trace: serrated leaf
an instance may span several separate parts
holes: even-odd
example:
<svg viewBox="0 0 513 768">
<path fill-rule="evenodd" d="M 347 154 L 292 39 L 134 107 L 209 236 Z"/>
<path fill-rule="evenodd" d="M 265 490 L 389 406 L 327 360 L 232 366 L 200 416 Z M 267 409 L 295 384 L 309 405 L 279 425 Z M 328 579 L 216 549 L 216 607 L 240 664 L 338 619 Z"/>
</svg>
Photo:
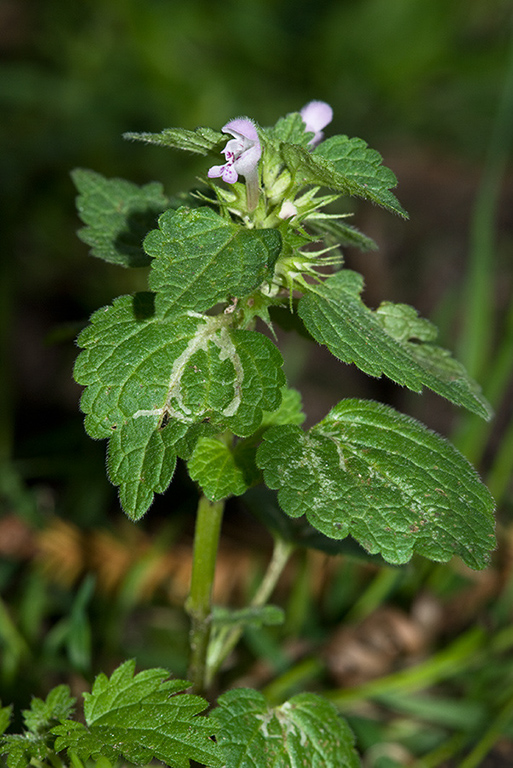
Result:
<svg viewBox="0 0 513 768">
<path fill-rule="evenodd" d="M 24 710 L 22 714 L 26 728 L 34 734 L 39 734 L 45 732 L 57 722 L 68 717 L 73 710 L 75 705 L 76 699 L 71 696 L 69 686 L 63 684 L 56 687 L 51 690 L 44 701 L 36 697 L 32 698 L 30 709 Z"/>
<path fill-rule="evenodd" d="M 172 481 L 177 459 L 176 443 L 187 433 L 187 424 L 174 420 L 162 428 L 159 427 L 159 416 L 131 419 L 123 423 L 112 435 L 109 441 L 107 466 L 109 476 L 114 485 L 119 486 L 119 497 L 122 508 L 131 519 L 138 520 L 151 504 L 155 493 L 163 493 Z"/>
<path fill-rule="evenodd" d="M 321 234 L 327 239 L 333 240 L 337 245 L 356 247 L 364 251 L 376 250 L 377 246 L 375 242 L 356 228 L 341 221 L 339 216 L 335 214 L 327 214 L 319 212 L 305 218 L 305 222 L 313 231 Z"/>
<path fill-rule="evenodd" d="M 296 184 L 322 186 L 344 194 L 359 197 L 375 203 L 406 218 L 409 217 L 389 188 L 396 187 L 397 179 L 391 170 L 382 165 L 382 159 L 378 152 L 368 148 L 363 140 L 356 138 L 350 139 L 346 136 L 335 136 L 320 143 L 312 153 L 297 144 L 282 143 L 281 152 L 286 164 L 296 180 Z"/>
<path fill-rule="evenodd" d="M 57 737 L 55 746 L 58 751 L 67 750 L 75 753 L 83 760 L 101 755 L 112 761 L 123 757 L 139 766 L 156 759 L 176 768 L 188 768 L 191 759 L 215 768 L 222 766 L 215 743 L 211 739 L 212 726 L 207 718 L 199 715 L 209 705 L 202 697 L 182 693 L 190 684 L 185 680 L 166 680 L 168 672 L 162 669 L 149 669 L 134 676 L 135 663 L 127 660 L 108 679 L 104 674 L 97 677 L 90 694 L 85 694 L 84 710 L 86 725 L 69 720 L 52 731 Z"/>
<path fill-rule="evenodd" d="M 281 249 L 281 235 L 277 229 L 245 229 L 232 222 L 228 222 L 209 208 L 182 208 L 177 211 L 168 211 L 159 218 L 159 229 L 149 233 L 144 242 L 146 253 L 155 259 L 149 281 L 150 289 L 162 292 L 169 306 L 168 311 L 183 312 L 189 310 L 204 311 L 229 297 L 243 297 L 254 291 L 271 273 Z"/>
<path fill-rule="evenodd" d="M 305 515 L 312 525 L 327 536 L 340 539 L 350 534 L 371 553 L 380 552 L 389 563 L 398 564 L 406 563 L 415 551 L 436 561 L 445 562 L 455 553 L 472 568 L 485 568 L 494 545 L 493 499 L 469 463 L 453 446 L 418 422 L 386 406 L 369 401 L 345 400 L 335 407 L 325 419 L 306 433 L 294 425 L 275 427 L 267 432 L 257 455 L 257 462 L 263 470 L 266 483 L 270 488 L 279 489 L 279 502 L 284 511 L 293 518 Z"/>
<path fill-rule="evenodd" d="M 33 758 L 42 762 L 48 755 L 48 750 L 43 737 L 28 736 L 17 734 L 12 734 L 2 737 L 1 743 L 0 754 L 7 754 L 6 761 L 8 768 L 27 768 L 30 764 Z"/>
<path fill-rule="evenodd" d="M 127 267 L 138 267 L 150 265 L 151 259 L 144 251 L 142 245 L 145 236 L 156 224 L 158 216 L 169 206 L 169 199 L 164 195 L 161 183 L 154 182 L 141 186 L 119 178 L 107 179 L 98 173 L 83 169 L 76 169 L 71 174 L 78 191 L 77 207 L 80 218 L 86 226 L 78 232 L 80 239 L 91 247 L 91 254 L 108 262 Z"/>
<path fill-rule="evenodd" d="M 269 530 L 281 538 L 299 547 L 315 549 L 332 556 L 339 555 L 369 562 L 385 565 L 383 558 L 377 554 L 372 555 L 350 536 L 340 540 L 328 537 L 312 526 L 305 517 L 297 518 L 292 518 L 285 513 L 279 504 L 276 492 L 265 486 L 261 485 L 248 489 L 243 497 L 243 503 L 256 518 Z"/>
<path fill-rule="evenodd" d="M 25 768 L 33 763 L 33 759 L 42 762 L 53 755 L 54 749 L 51 730 L 56 724 L 70 715 L 74 708 L 75 700 L 70 694 L 70 688 L 66 685 L 60 685 L 50 691 L 45 701 L 35 697 L 31 700 L 31 708 L 22 712 L 26 730 L 24 734 L 10 734 L 0 738 L 0 754 L 7 754 L 6 760 L 8 768 Z M 0 711 L 0 724 L 7 727 L 11 708 L 6 708 Z"/>
<path fill-rule="evenodd" d="M 254 768 L 259 765 L 268 768 L 297 768 L 302 765 L 311 768 L 358 768 L 360 763 L 353 747 L 353 737 L 346 723 L 331 704 L 320 696 L 308 693 L 296 695 L 277 708 L 270 708 L 262 694 L 254 690 L 241 688 L 230 691 L 219 697 L 218 704 L 212 715 L 218 725 L 216 736 L 227 768 Z"/>
<path fill-rule="evenodd" d="M 248 626 L 256 627 L 281 625 L 284 622 L 285 614 L 282 608 L 274 605 L 266 605 L 257 607 L 251 606 L 241 609 L 231 609 L 220 606 L 214 606 L 212 620 L 214 625 L 219 628 L 221 627 Z"/>
<path fill-rule="evenodd" d="M 278 144 L 281 142 L 285 142 L 302 146 L 307 147 L 309 142 L 314 136 L 314 132 L 306 132 L 306 126 L 299 112 L 293 112 L 278 120 L 275 126 L 271 128 L 265 129 L 265 135 Z"/>
<path fill-rule="evenodd" d="M 301 425 L 304 421 L 306 417 L 302 409 L 302 401 L 300 392 L 292 388 L 282 387 L 282 397 L 280 405 L 278 409 L 274 411 L 264 412 L 262 422 L 262 427 L 266 428 L 273 425 L 284 424 L 288 423 Z"/>
<path fill-rule="evenodd" d="M 232 462 L 238 473 L 237 477 L 243 479 L 244 485 L 243 491 L 241 482 L 238 495 L 253 485 L 262 482 L 261 470 L 256 466 L 256 450 L 266 429 L 273 425 L 290 423 L 302 424 L 305 419 L 305 415 L 302 410 L 301 394 L 297 391 L 283 386 L 281 392 L 282 400 L 280 406 L 274 411 L 264 411 L 260 427 L 246 439 L 237 441 L 231 450 L 233 455 Z M 208 475 L 208 469 L 205 465 L 204 476 Z"/>
<path fill-rule="evenodd" d="M 462 406 L 487 419 L 491 417 L 491 409 L 478 387 L 459 363 L 452 358 L 449 352 L 431 343 L 434 327 L 427 321 L 418 318 L 415 310 L 405 305 L 384 304 L 377 312 L 371 310 L 361 301 L 360 294 L 363 287 L 363 278 L 359 273 L 344 269 L 328 278 L 324 283 L 305 286 L 307 292 L 298 304 L 298 312 L 314 339 L 327 346 L 330 351 L 343 362 L 353 363 L 368 375 L 377 376 L 384 375 L 418 393 L 426 386 L 455 404 Z"/>
<path fill-rule="evenodd" d="M 178 451 L 185 448 L 183 441 L 192 427 L 205 420 L 217 425 L 218 431 L 228 428 L 240 436 L 252 434 L 261 423 L 263 411 L 279 407 L 284 380 L 281 355 L 269 339 L 254 331 L 230 330 L 225 316 L 182 315 L 168 317 L 160 302 L 151 294 L 119 297 L 112 305 L 96 312 L 77 342 L 84 348 L 75 365 L 75 380 L 87 387 L 82 396 L 81 407 L 86 416 L 86 429 L 93 438 L 111 438 L 108 467 L 111 479 L 119 487 L 122 507 L 135 520 L 149 508 L 154 492 L 163 492 L 171 480 Z"/>
<path fill-rule="evenodd" d="M 246 482 L 243 469 L 237 465 L 234 453 L 228 446 L 219 440 L 205 437 L 198 440 L 188 464 L 188 469 L 190 477 L 199 484 L 209 500 L 213 502 L 233 496 L 243 495 L 248 486 Z"/>
<path fill-rule="evenodd" d="M 337 135 L 322 141 L 314 150 L 313 155 L 318 159 L 328 160 L 337 173 L 356 184 L 361 191 L 352 193 L 372 201 L 406 218 L 409 216 L 389 190 L 397 186 L 397 179 L 392 170 L 383 165 L 383 159 L 379 152 L 368 147 L 365 141 L 359 138 L 350 138 L 344 135 Z"/>
<path fill-rule="evenodd" d="M 159 427 L 169 419 L 176 419 L 190 425 L 207 418 L 242 435 L 250 434 L 260 425 L 263 410 L 277 409 L 281 401 L 281 388 L 284 382 L 281 354 L 270 340 L 258 332 L 230 329 L 223 316 L 190 315 L 168 318 L 157 300 L 153 303 L 151 293 L 117 298 L 113 304 L 98 311 L 91 317 L 91 324 L 79 335 L 78 344 L 85 350 L 78 358 L 75 368 L 76 381 L 88 387 L 82 398 L 81 407 L 88 416 L 86 426 L 92 437 L 108 437 L 129 418 L 160 418 Z"/>
<path fill-rule="evenodd" d="M 400 342 L 420 341 L 423 342 L 432 342 L 436 340 L 438 333 L 437 328 L 429 320 L 419 317 L 417 311 L 411 306 L 404 304 L 396 304 L 389 302 L 383 302 L 376 311 L 376 315 L 386 332 L 395 339 Z"/>
<path fill-rule="evenodd" d="M 164 129 L 161 133 L 135 132 L 127 132 L 122 135 L 126 139 L 140 141 L 160 146 L 184 150 L 194 153 L 204 155 L 216 148 L 222 142 L 226 142 L 228 138 L 226 134 L 214 130 L 208 127 L 198 127 L 193 131 L 180 128 L 174 128 Z"/>
</svg>

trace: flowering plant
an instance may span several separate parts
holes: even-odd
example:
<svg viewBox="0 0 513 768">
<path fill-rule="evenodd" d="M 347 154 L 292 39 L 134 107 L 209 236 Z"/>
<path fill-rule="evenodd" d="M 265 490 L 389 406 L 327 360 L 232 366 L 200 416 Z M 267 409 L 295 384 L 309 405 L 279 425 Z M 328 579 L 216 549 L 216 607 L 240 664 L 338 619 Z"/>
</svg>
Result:
<svg viewBox="0 0 513 768">
<path fill-rule="evenodd" d="M 488 420 L 490 406 L 460 364 L 436 344 L 436 328 L 407 305 L 384 302 L 374 311 L 362 302 L 363 277 L 344 267 L 344 247 L 375 248 L 373 241 L 348 222 L 348 213 L 328 213 L 325 207 L 351 195 L 405 217 L 406 213 L 392 192 L 397 179 L 362 139 L 338 135 L 323 139 L 333 113 L 328 103 L 313 101 L 266 129 L 245 117 L 234 118 L 221 129 L 168 129 L 159 134 L 126 134 L 129 138 L 214 157 L 199 190 L 171 199 L 157 182 L 140 186 L 85 170 L 74 171 L 79 212 L 85 227 L 79 232 L 94 256 L 125 267 L 149 266 L 148 291 L 120 297 L 96 312 L 80 335 L 75 378 L 84 388 L 81 403 L 89 436 L 108 440 L 108 475 L 119 489 L 120 506 L 134 522 L 147 512 L 156 493 L 165 494 L 180 458 L 199 491 L 190 593 L 185 607 L 191 621 L 190 681 L 166 680 L 167 670 L 147 670 L 134 676 L 134 664 L 126 661 L 108 678 L 100 674 L 85 702 L 83 723 L 69 718 L 74 703 L 62 685 L 27 716 L 27 735 L 4 738 L 11 766 L 68 762 L 78 768 L 92 757 L 108 767 L 119 758 L 140 766 L 153 759 L 182 768 L 192 760 L 207 766 L 319 766 L 355 768 L 359 761 L 348 726 L 328 700 L 314 693 L 301 693 L 274 707 L 256 690 L 236 687 L 218 696 L 212 712 L 202 715 L 224 663 L 247 627 L 283 622 L 283 611 L 267 603 L 293 550 L 306 546 L 342 554 L 356 549 L 362 557 L 378 556 L 395 566 L 407 563 L 415 552 L 442 563 L 457 554 L 471 568 L 484 568 L 494 544 L 493 500 L 467 461 L 449 443 L 414 420 L 376 401 L 343 399 L 318 423 L 305 430 L 300 393 L 288 387 L 274 333 L 281 311 L 292 313 L 303 331 L 345 364 L 354 364 L 369 376 L 383 376 L 418 393 L 425 387 Z M 230 497 L 241 497 L 271 531 L 275 545 L 268 571 L 248 607 L 212 606 L 211 594 L 224 505 Z"/>
</svg>

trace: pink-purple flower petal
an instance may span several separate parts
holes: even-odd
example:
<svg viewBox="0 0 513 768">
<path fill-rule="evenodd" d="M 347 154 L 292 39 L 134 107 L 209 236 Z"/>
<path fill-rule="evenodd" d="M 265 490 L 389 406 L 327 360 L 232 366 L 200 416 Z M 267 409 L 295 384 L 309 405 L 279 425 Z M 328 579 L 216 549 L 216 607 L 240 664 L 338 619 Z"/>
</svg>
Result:
<svg viewBox="0 0 513 768">
<path fill-rule="evenodd" d="M 306 132 L 313 132 L 314 136 L 309 143 L 310 147 L 315 147 L 323 138 L 324 134 L 322 129 L 326 127 L 331 121 L 333 117 L 333 111 L 330 105 L 325 102 L 314 100 L 305 105 L 300 112 L 302 118 L 305 125 Z"/>
<path fill-rule="evenodd" d="M 236 118 L 223 126 L 222 131 L 233 136 L 222 151 L 226 159 L 226 163 L 222 166 L 213 166 L 208 172 L 208 176 L 212 178 L 221 176 L 226 183 L 236 183 L 239 174 L 245 177 L 253 177 L 256 173 L 257 166 L 262 153 L 260 142 L 256 128 L 252 121 L 246 118 Z"/>
</svg>

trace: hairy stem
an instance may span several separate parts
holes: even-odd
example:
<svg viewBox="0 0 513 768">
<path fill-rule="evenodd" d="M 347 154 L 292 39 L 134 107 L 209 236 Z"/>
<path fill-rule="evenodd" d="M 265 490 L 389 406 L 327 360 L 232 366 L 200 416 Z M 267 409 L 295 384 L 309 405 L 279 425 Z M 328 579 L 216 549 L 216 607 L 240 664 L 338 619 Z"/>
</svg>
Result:
<svg viewBox="0 0 513 768">
<path fill-rule="evenodd" d="M 186 603 L 186 608 L 191 620 L 191 631 L 190 636 L 191 654 L 188 675 L 192 683 L 193 690 L 197 693 L 204 691 L 206 680 L 206 660 L 211 628 L 211 600 L 219 538 L 224 508 L 224 501 L 211 503 L 205 496 L 201 496 L 198 504 L 193 552 L 193 561 L 190 593 Z"/>
</svg>

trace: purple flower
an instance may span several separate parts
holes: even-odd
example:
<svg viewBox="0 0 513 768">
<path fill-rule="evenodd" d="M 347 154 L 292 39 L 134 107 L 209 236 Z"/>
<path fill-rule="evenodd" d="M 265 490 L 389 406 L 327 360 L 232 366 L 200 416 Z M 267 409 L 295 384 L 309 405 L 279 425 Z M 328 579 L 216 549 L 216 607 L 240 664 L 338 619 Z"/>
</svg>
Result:
<svg viewBox="0 0 513 768">
<path fill-rule="evenodd" d="M 258 162 L 261 156 L 261 146 L 255 126 L 248 118 L 238 118 L 229 122 L 222 128 L 222 132 L 231 134 L 234 138 L 228 141 L 223 151 L 226 159 L 225 164 L 211 167 L 208 172 L 208 178 L 222 177 L 223 181 L 232 184 L 236 182 L 239 174 L 247 179 L 255 176 Z"/>
<path fill-rule="evenodd" d="M 308 142 L 312 149 L 322 140 L 324 135 L 322 129 L 326 127 L 331 121 L 333 117 L 333 111 L 330 105 L 321 101 L 312 101 L 303 107 L 300 113 L 305 125 L 305 132 L 314 132 L 314 137 Z"/>
</svg>

